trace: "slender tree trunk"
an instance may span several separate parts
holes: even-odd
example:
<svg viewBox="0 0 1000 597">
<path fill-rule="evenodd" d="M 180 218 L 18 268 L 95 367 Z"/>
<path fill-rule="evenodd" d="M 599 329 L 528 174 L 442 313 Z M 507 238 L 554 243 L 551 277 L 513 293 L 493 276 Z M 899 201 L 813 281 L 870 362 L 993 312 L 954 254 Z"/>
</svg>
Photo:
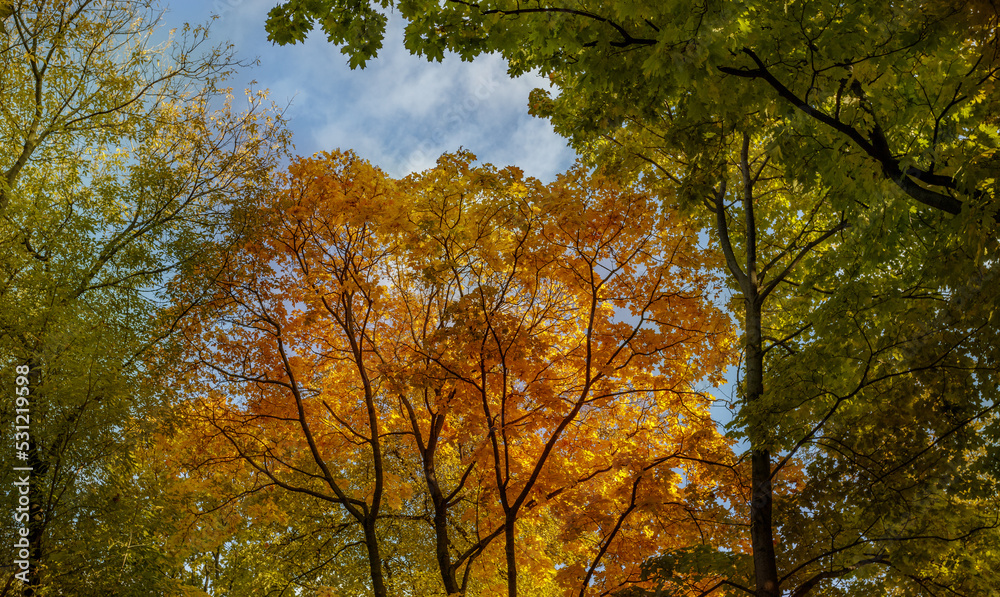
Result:
<svg viewBox="0 0 1000 597">
<path fill-rule="evenodd" d="M 462 592 L 455 575 L 455 571 L 452 567 L 450 558 L 446 511 L 442 504 L 435 503 L 435 510 L 433 523 L 435 531 L 436 541 L 436 556 L 441 574 L 446 593 L 450 595 Z"/>
<path fill-rule="evenodd" d="M 744 132 L 739 166 L 742 178 L 746 244 L 746 271 L 741 284 L 745 300 L 746 386 L 745 405 L 752 407 L 761 401 L 764 394 L 763 377 L 764 367 L 763 363 L 761 282 L 758 278 L 757 260 L 756 227 L 754 211 L 754 179 L 751 173 L 749 155 L 750 135 Z M 771 433 L 766 427 L 767 423 L 759 417 L 750 423 L 751 460 L 752 464 L 751 483 L 750 528 L 755 574 L 755 588 L 757 597 L 776 597 L 780 596 L 773 539 L 772 516 L 772 493 L 770 455 L 766 445 L 760 445 Z"/>
<path fill-rule="evenodd" d="M 755 179 L 751 174 L 749 157 L 750 135 L 744 133 L 739 164 L 742 181 L 742 202 L 745 219 L 744 225 L 746 248 L 745 270 L 737 258 L 728 230 L 728 218 L 725 205 L 727 186 L 724 176 L 715 194 L 713 207 L 716 217 L 716 229 L 729 271 L 738 283 L 744 299 L 744 331 L 746 358 L 744 408 L 754 408 L 764 396 L 763 376 L 762 307 L 764 299 L 761 295 L 761 282 L 758 277 L 757 260 L 756 227 L 754 212 L 754 189 Z M 751 463 L 750 532 L 755 574 L 755 596 L 760 597 L 780 597 L 779 585 L 773 537 L 771 468 L 770 455 L 766 442 L 770 432 L 763 417 L 757 416 L 750 423 Z"/>
<path fill-rule="evenodd" d="M 434 462 L 434 452 L 436 445 L 436 438 L 434 426 L 436 419 L 432 419 L 432 435 L 428 441 L 428 448 L 423 450 L 424 474 L 434 509 L 433 523 L 436 542 L 436 558 L 446 593 L 452 595 L 462 592 L 456 577 L 456 570 L 452 567 L 448 533 L 446 497 L 443 493 L 437 480 Z"/>
<path fill-rule="evenodd" d="M 363 525 L 366 546 L 368 555 L 373 592 L 374 597 L 388 597 L 388 593 L 386 587 L 383 574 L 379 546 L 375 530 L 375 526 L 376 517 L 372 515 L 365 518 Z"/>
<path fill-rule="evenodd" d="M 751 423 L 751 458 L 752 464 L 750 518 L 750 528 L 756 584 L 756 597 L 779 597 L 778 580 L 773 538 L 771 466 L 769 449 L 758 444 L 767 435 L 769 430 L 761 428 L 761 422 Z M 748 300 L 746 318 L 746 404 L 751 405 L 760 400 L 763 395 L 763 355 L 761 337 L 761 311 L 759 301 Z"/>
<path fill-rule="evenodd" d="M 505 545 L 507 567 L 508 583 L 508 597 L 517 597 L 518 592 L 517 585 L 517 573 L 515 543 L 515 517 L 508 514 L 505 520 Z"/>
</svg>

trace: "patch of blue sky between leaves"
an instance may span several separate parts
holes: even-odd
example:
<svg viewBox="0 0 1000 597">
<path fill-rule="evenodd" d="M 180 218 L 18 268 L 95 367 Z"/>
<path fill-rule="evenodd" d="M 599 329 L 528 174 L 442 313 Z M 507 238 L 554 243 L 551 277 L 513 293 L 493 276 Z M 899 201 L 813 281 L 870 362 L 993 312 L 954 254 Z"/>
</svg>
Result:
<svg viewBox="0 0 1000 597">
<path fill-rule="evenodd" d="M 383 49 L 365 69 L 351 70 L 339 48 L 327 42 L 322 32 L 315 31 L 304 44 L 280 47 L 269 42 L 264 28 L 267 13 L 279 0 L 167 0 L 163 24 L 168 28 L 207 22 L 214 15 L 211 38 L 217 43 L 232 41 L 241 60 L 259 60 L 258 66 L 242 71 L 231 84 L 239 90 L 256 81 L 255 87 L 270 89 L 270 99 L 285 109 L 293 132 L 296 154 L 307 155 L 336 148 L 351 149 L 395 177 L 431 167 L 442 152 L 453 152 L 462 147 L 476 154 L 480 162 L 489 162 L 499 167 L 513 165 L 546 182 L 570 167 L 576 156 L 563 138 L 555 134 L 547 121 L 529 116 L 526 101 L 532 88 L 548 85 L 539 75 L 508 78 L 504 61 L 499 56 L 482 56 L 469 64 L 455 56 L 436 64 L 412 55 L 402 46 L 402 19 L 391 15 Z"/>
</svg>

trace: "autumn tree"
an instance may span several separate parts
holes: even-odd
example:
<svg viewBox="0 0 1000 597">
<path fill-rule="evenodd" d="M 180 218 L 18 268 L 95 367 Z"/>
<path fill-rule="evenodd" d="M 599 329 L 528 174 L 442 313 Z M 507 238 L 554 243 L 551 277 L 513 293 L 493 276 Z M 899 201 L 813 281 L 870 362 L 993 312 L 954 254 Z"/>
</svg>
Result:
<svg viewBox="0 0 1000 597">
<path fill-rule="evenodd" d="M 720 449 L 691 441 L 682 412 L 691 412 L 697 427 L 709 422 L 688 409 L 691 376 L 714 370 L 710 360 L 722 356 L 697 350 L 702 330 L 713 328 L 711 311 L 695 310 L 676 284 L 706 284 L 691 232 L 664 219 L 646 195 L 618 188 L 609 180 L 588 177 L 577 168 L 546 189 L 535 187 L 519 193 L 518 183 L 505 195 L 493 193 L 471 198 L 455 183 L 481 174 L 443 160 L 431 174 L 430 209 L 420 222 L 424 246 L 438 262 L 421 264 L 425 275 L 412 293 L 433 296 L 437 319 L 422 319 L 410 329 L 434 332 L 408 349 L 428 364 L 435 395 L 448 397 L 425 424 L 431 433 L 449 423 L 487 442 L 465 470 L 489 471 L 490 491 L 496 493 L 496 518 L 503 521 L 508 594 L 517 593 L 518 541 L 515 536 L 521 508 L 573 521 L 559 538 L 567 553 L 533 568 L 533 579 L 560 564 L 563 583 L 580 594 L 606 592 L 637 581 L 639 554 L 653 546 L 646 537 L 663 538 L 649 526 L 649 505 L 674 502 L 660 514 L 678 519 L 676 530 L 691 523 L 688 502 L 669 489 L 677 480 L 674 471 Z M 695 464 L 687 471 L 692 479 L 706 474 Z M 623 429 L 622 434 L 601 434 L 600 429 Z M 621 321 L 624 311 L 635 321 Z M 691 328 L 680 319 L 699 323 Z"/>
<path fill-rule="evenodd" d="M 831 479 L 818 462 L 835 471 L 867 469 L 861 477 L 888 488 L 887 477 L 873 475 L 872 451 L 850 448 L 839 462 L 833 452 L 870 441 L 894 446 L 879 427 L 830 424 L 829 416 L 844 414 L 855 403 L 858 417 L 900 400 L 908 404 L 928 392 L 967 415 L 946 428 L 915 406 L 891 424 L 909 430 L 910 456 L 883 470 L 895 474 L 922 465 L 916 455 L 938 454 L 940 466 L 957 465 L 964 483 L 986 483 L 979 496 L 989 496 L 990 473 L 983 473 L 981 456 L 995 452 L 996 419 L 991 410 L 993 349 L 986 335 L 996 328 L 993 306 L 955 312 L 955 301 L 995 303 L 989 297 L 995 288 L 996 154 L 997 9 L 992 2 L 966 2 L 733 4 L 720 2 L 640 3 L 402 3 L 396 8 L 407 21 L 406 42 L 410 50 L 440 60 L 449 49 L 466 58 L 493 50 L 505 55 L 514 75 L 539 68 L 560 89 L 557 97 L 538 90 L 531 100 L 534 113 L 545 116 L 586 155 L 629 176 L 641 176 L 665 198 L 693 210 L 708 198 L 719 240 L 727 195 L 746 224 L 727 262 L 742 301 L 747 362 L 739 423 L 749 432 L 758 464 L 755 488 L 761 498 L 775 473 L 762 454 L 783 445 L 796 453 L 823 444 L 811 470 L 821 479 Z M 278 43 L 299 42 L 317 22 L 358 66 L 376 54 L 386 19 L 374 3 L 348 14 L 338 2 L 307 4 L 290 2 L 273 9 L 267 25 Z M 758 139 L 760 174 L 776 169 L 789 211 L 780 213 L 798 224 L 807 213 L 833 230 L 842 222 L 851 229 L 811 247 L 825 232 L 810 225 L 783 235 L 776 219 L 761 227 L 750 209 L 758 196 L 774 193 L 745 184 L 750 161 L 731 145 L 745 134 Z M 767 539 L 760 535 L 755 594 L 771 595 L 822 558 L 803 546 L 804 568 L 792 563 L 781 579 Z M 944 533 L 928 533 L 924 558 L 946 562 L 964 532 L 983 528 L 973 514 Z M 768 379 L 763 353 L 782 354 L 780 374 L 791 357 L 811 352 L 814 375 Z M 797 588 L 802 594 L 838 575 L 843 582 L 861 560 L 880 568 L 884 554 L 833 565 Z M 751 432 L 775 424 L 773 411 L 794 415 L 801 429 L 767 437 Z M 826 482 L 828 513 L 835 518 L 846 513 L 844 486 Z M 772 235 L 776 253 L 756 255 L 755 240 Z M 802 297 L 779 300 L 776 289 L 805 284 Z M 876 492 L 860 500 L 874 511 L 891 494 Z M 755 330 L 782 323 L 771 347 Z M 908 582 L 931 593 L 926 576 L 911 572 Z M 985 442 L 978 448 L 947 442 L 971 435 Z M 825 371 L 857 385 L 832 389 Z M 916 486 L 951 486 L 932 473 Z M 752 504 L 758 533 L 765 533 L 762 507 Z M 817 258 L 827 246 L 838 248 L 829 263 Z M 938 384 L 909 386 L 927 372 Z M 798 254 L 801 258 L 769 273 L 762 271 Z M 822 304 L 828 308 L 811 316 L 797 309 Z M 852 437 L 818 438 L 835 427 Z M 764 301 L 770 295 L 773 311 L 765 323 Z M 866 373 L 859 379 L 846 374 L 853 367 Z M 953 500 L 961 490 L 935 494 Z M 996 559 L 986 551 L 983 567 Z M 912 494 L 896 504 L 914 504 Z"/>
<path fill-rule="evenodd" d="M 283 490 L 313 501 L 320 512 L 345 522 L 341 537 L 326 547 L 332 559 L 353 549 L 365 554 L 368 578 L 341 577 L 339 588 L 386 594 L 394 590 L 471 594 L 607 593 L 641 583 L 641 561 L 665 547 L 698 541 L 698 511 L 714 506 L 703 495 L 720 490 L 717 470 L 704 462 L 724 460 L 729 451 L 708 417 L 705 397 L 692 387 L 728 359 L 725 321 L 703 294 L 711 258 L 697 248 L 697 238 L 643 195 L 575 170 L 548 188 L 512 169 L 473 168 L 471 155 L 443 156 L 436 169 L 396 182 L 351 154 L 328 154 L 294 163 L 283 196 L 265 205 L 261 241 L 246 247 L 220 280 L 216 300 L 189 327 L 193 361 L 202 372 L 201 432 L 192 440 L 208 446 L 199 468 L 230 467 L 247 476 L 246 494 Z M 438 580 L 414 586 L 396 571 L 427 559 Z"/>
<path fill-rule="evenodd" d="M 31 467 L 27 526 L 31 566 L 26 585 L 16 579 L 11 550 L 20 532 L 10 519 L 2 528 L 6 548 L 4 594 L 36 595 L 46 593 L 147 595 L 163 585 L 159 570 L 169 563 L 142 535 L 154 527 L 155 494 L 134 487 L 139 466 L 133 448 L 163 412 L 171 385 L 164 367 L 147 358 L 165 337 L 156 301 L 166 302 L 163 285 L 168 279 L 239 236 L 239 203 L 268 187 L 268 171 L 285 142 L 279 121 L 260 94 L 252 96 L 242 114 L 219 85 L 236 64 L 226 48 L 208 48 L 205 28 L 185 28 L 177 37 L 155 45 L 157 7 L 145 3 L 85 0 L 80 2 L 6 2 L 0 39 L 0 133 L 5 151 L 0 160 L 0 315 L 0 361 L 12 377 L 17 368 L 28 368 L 30 439 L 17 464 Z M 17 498 L 9 465 L 2 474 L 5 496 Z M 14 423 L 14 401 L 2 405 L 4 423 Z"/>
</svg>

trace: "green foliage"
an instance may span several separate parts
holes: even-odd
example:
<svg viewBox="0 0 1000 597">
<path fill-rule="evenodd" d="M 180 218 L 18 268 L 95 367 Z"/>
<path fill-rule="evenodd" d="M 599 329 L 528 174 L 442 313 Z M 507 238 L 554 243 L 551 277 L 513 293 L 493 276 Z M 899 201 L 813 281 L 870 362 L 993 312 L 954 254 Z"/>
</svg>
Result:
<svg viewBox="0 0 1000 597">
<path fill-rule="evenodd" d="M 507 58 L 512 75 L 537 70 L 549 76 L 560 92 L 555 98 L 542 91 L 532 97 L 533 113 L 551 118 L 555 127 L 585 153 L 614 154 L 623 146 L 603 142 L 625 123 L 634 135 L 653 125 L 661 144 L 672 145 L 676 136 L 707 123 L 729 127 L 763 117 L 779 119 L 773 139 L 790 177 L 809 183 L 818 178 L 834 188 L 844 186 L 843 177 L 856 167 L 865 172 L 849 184 L 851 195 L 834 197 L 845 208 L 865 191 L 866 180 L 887 179 L 916 201 L 956 214 L 965 203 L 977 208 L 996 195 L 997 139 L 996 131 L 998 54 L 996 6 L 984 0 L 956 2 L 719 2 L 594 2 L 571 0 L 523 5 L 505 2 L 368 1 L 285 2 L 271 12 L 267 24 L 272 39 L 280 43 L 299 42 L 316 24 L 350 56 L 352 66 L 362 65 L 377 53 L 384 31 L 383 11 L 396 10 L 407 22 L 405 40 L 410 51 L 438 61 L 450 50 L 467 60 L 480 53 L 497 52 Z"/>
<path fill-rule="evenodd" d="M 657 580 L 657 591 L 666 591 L 666 595 L 680 595 L 690 591 L 707 589 L 718 590 L 718 595 L 737 594 L 734 588 L 719 584 L 718 579 L 733 579 L 742 582 L 751 576 L 752 562 L 748 555 L 734 552 L 725 552 L 706 545 L 696 545 L 675 550 L 647 560 L 643 565 L 643 577 Z M 617 594 L 623 597 L 629 596 L 627 591 Z"/>
</svg>

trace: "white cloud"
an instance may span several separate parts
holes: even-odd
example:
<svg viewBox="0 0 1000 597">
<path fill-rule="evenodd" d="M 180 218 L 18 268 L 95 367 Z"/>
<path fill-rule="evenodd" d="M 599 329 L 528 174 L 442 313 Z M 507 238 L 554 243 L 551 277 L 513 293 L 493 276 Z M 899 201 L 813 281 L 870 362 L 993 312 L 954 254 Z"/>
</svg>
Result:
<svg viewBox="0 0 1000 597">
<path fill-rule="evenodd" d="M 545 84 L 541 77 L 525 76 L 513 81 L 507 76 L 505 63 L 498 55 L 484 56 L 468 64 L 454 55 L 437 64 L 412 55 L 402 46 L 402 23 L 392 18 L 382 51 L 364 70 L 349 70 L 346 57 L 318 31 L 301 45 L 278 47 L 267 41 L 263 27 L 267 12 L 279 0 L 172 0 L 166 20 L 169 27 L 184 21 L 204 22 L 214 13 L 219 15 L 212 25 L 213 37 L 220 41 L 230 39 L 243 59 L 259 58 L 261 65 L 241 74 L 234 87 L 245 86 L 252 80 L 271 91 L 271 99 L 281 106 L 291 101 L 288 111 L 297 152 L 306 155 L 335 148 L 352 149 L 395 176 L 431 166 L 441 153 L 456 150 L 461 146 L 476 153 L 480 160 L 500 166 L 516 165 L 530 175 L 549 181 L 570 165 L 575 156 L 545 122 L 527 115 L 527 95 L 533 87 Z"/>
</svg>

